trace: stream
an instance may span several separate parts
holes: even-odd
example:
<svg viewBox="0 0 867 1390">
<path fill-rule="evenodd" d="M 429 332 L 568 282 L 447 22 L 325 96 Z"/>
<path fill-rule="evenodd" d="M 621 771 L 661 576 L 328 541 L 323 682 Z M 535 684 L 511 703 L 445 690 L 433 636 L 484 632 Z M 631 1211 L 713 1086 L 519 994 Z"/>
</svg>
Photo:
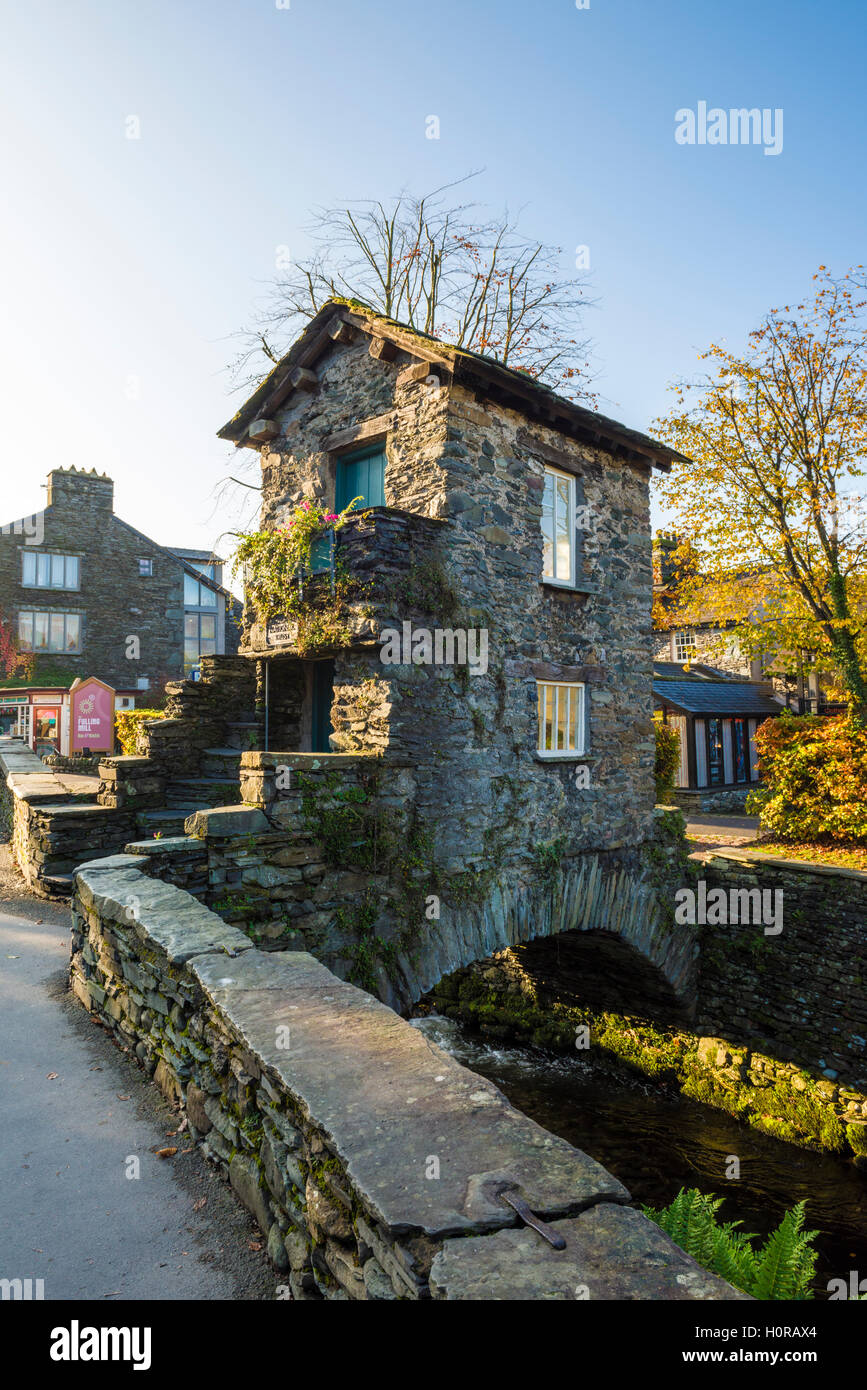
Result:
<svg viewBox="0 0 867 1390">
<path fill-rule="evenodd" d="M 726 1199 L 718 1214 L 726 1221 L 741 1220 L 743 1231 L 764 1236 L 776 1227 L 786 1210 L 804 1198 L 807 1202 L 806 1227 L 820 1230 L 814 1296 L 826 1299 L 829 1278 L 849 1279 L 850 1270 L 867 1280 L 867 1175 L 859 1173 L 849 1161 L 788 1145 L 739 1123 L 724 1112 L 692 1102 L 582 1056 L 551 1053 L 534 1047 L 491 1043 L 465 1025 L 434 1014 L 412 1020 L 413 1025 L 460 1062 L 495 1083 L 518 1109 L 599 1161 L 629 1189 L 636 1204 L 666 1205 L 686 1186 Z M 740 1181 L 725 1179 L 728 1155 L 740 1157 Z"/>
</svg>

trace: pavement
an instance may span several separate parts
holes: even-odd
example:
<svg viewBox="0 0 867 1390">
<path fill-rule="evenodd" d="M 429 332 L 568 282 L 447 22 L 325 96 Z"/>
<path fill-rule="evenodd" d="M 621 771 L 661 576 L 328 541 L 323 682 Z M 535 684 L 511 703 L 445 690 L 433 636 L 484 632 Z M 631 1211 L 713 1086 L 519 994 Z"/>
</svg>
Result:
<svg viewBox="0 0 867 1390">
<path fill-rule="evenodd" d="M 686 828 L 687 838 L 698 843 L 692 847 L 696 849 L 719 847 L 747 847 L 757 839 L 760 825 L 759 818 L 742 815 L 718 815 L 708 814 L 688 817 Z"/>
<path fill-rule="evenodd" d="M 262 1238 L 248 1214 L 182 1133 L 174 1134 L 180 1120 L 130 1056 L 70 996 L 65 985 L 69 948 L 69 908 L 27 895 L 4 846 L 0 847 L 0 1278 L 43 1279 L 45 1300 L 273 1300 L 278 1279 L 266 1261 Z M 175 1146 L 178 1154 L 160 1159 L 157 1149 Z"/>
</svg>

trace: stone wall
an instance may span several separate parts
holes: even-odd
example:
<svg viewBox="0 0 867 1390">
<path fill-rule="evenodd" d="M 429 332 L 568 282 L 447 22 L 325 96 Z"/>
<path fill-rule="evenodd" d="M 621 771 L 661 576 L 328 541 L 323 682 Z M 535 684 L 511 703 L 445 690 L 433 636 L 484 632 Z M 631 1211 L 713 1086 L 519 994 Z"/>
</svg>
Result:
<svg viewBox="0 0 867 1390">
<path fill-rule="evenodd" d="M 746 801 L 750 791 L 756 790 L 759 784 L 755 783 L 748 786 L 718 790 L 709 788 L 695 790 L 676 788 L 670 794 L 672 801 L 683 809 L 688 821 L 691 815 L 720 814 L 742 815 L 746 814 Z"/>
<path fill-rule="evenodd" d="M 0 737 L 0 781 L 6 806 L 5 817 L 14 858 L 30 889 L 41 896 L 66 895 L 72 890 L 72 870 L 85 859 L 117 852 L 135 833 L 135 817 L 96 804 L 98 778 L 51 770 L 20 740 Z"/>
<path fill-rule="evenodd" d="M 704 856 L 699 873 L 712 888 L 782 892 L 782 932 L 766 936 L 761 926 L 706 926 L 702 929 L 699 1018 L 704 1032 L 721 1034 L 736 1043 L 752 1045 L 781 1060 L 809 1067 L 829 1081 L 867 1091 L 867 873 L 798 861 L 779 860 L 758 852 L 728 849 Z"/>
<path fill-rule="evenodd" d="M 384 1300 L 407 1299 L 739 1299 L 745 1297 L 689 1259 L 659 1229 L 630 1207 L 627 1190 L 597 1163 L 516 1111 L 494 1085 L 463 1068 L 385 1006 L 337 978 L 307 953 L 264 954 L 185 892 L 141 874 L 136 856 L 117 856 L 79 870 L 74 901 L 71 977 L 74 994 L 132 1051 L 168 1098 L 184 1109 L 189 1126 L 181 1142 L 198 1142 L 260 1225 L 272 1261 L 293 1299 Z M 521 1223 L 499 1194 L 505 1189 L 518 1195 L 567 1242 L 558 1252 Z"/>
</svg>

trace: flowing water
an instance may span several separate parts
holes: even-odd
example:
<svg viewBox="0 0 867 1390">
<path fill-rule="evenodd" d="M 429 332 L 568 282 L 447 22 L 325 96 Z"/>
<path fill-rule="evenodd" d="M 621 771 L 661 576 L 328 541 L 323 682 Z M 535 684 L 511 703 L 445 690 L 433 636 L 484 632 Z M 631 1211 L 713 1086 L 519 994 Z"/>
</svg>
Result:
<svg viewBox="0 0 867 1390">
<path fill-rule="evenodd" d="M 457 1060 L 495 1083 L 513 1104 L 537 1122 L 597 1159 L 629 1189 L 636 1204 L 667 1205 L 682 1187 L 693 1187 L 726 1199 L 719 1215 L 729 1221 L 741 1219 L 743 1231 L 765 1236 L 778 1224 L 785 1211 L 803 1198 L 807 1203 L 807 1227 L 819 1229 L 815 1296 L 826 1297 L 829 1278 L 849 1279 L 851 1270 L 867 1281 L 867 1175 L 859 1173 L 850 1162 L 788 1145 L 751 1129 L 720 1111 L 684 1099 L 586 1057 L 549 1053 L 538 1048 L 490 1043 L 461 1023 L 433 1015 L 412 1020 L 413 1025 Z M 728 1180 L 724 1174 L 731 1154 L 740 1158 L 740 1180 Z"/>
</svg>

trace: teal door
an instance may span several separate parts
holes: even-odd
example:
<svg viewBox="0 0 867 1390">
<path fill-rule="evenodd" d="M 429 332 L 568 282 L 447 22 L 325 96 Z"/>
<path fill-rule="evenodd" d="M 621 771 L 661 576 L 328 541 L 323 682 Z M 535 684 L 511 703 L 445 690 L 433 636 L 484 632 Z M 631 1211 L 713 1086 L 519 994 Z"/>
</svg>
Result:
<svg viewBox="0 0 867 1390">
<path fill-rule="evenodd" d="M 337 465 L 335 511 L 340 512 L 355 498 L 360 498 L 359 508 L 379 507 L 385 505 L 384 481 L 386 461 L 384 445 L 380 444 L 371 448 L 338 458 Z"/>
<path fill-rule="evenodd" d="M 331 716 L 335 664 L 333 660 L 317 661 L 313 664 L 312 703 L 311 752 L 327 753 L 331 751 L 329 736 L 333 731 Z"/>
</svg>

